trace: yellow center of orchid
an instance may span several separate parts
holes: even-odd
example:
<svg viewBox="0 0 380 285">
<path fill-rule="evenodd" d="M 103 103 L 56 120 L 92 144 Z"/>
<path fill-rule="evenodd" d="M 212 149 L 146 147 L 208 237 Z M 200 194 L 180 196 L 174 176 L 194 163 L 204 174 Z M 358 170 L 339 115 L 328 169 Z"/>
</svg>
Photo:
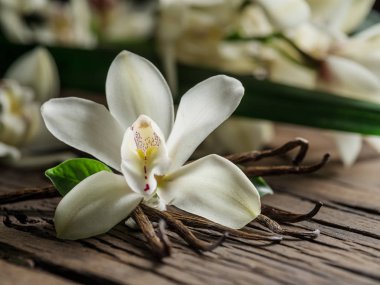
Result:
<svg viewBox="0 0 380 285">
<path fill-rule="evenodd" d="M 131 127 L 131 130 L 134 131 L 134 140 L 136 147 L 136 149 L 138 156 L 142 162 L 142 169 L 144 174 L 145 182 L 144 192 L 151 190 L 151 186 L 148 180 L 148 168 L 151 162 L 156 156 L 158 149 L 161 144 L 161 140 L 158 135 L 154 131 L 149 121 L 145 120 L 140 120 L 135 125 Z"/>
</svg>

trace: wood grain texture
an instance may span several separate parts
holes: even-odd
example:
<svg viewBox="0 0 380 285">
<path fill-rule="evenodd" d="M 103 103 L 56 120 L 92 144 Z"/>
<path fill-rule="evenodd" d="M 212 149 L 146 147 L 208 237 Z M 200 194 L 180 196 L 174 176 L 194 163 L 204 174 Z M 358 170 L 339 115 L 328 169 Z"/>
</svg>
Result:
<svg viewBox="0 0 380 285">
<path fill-rule="evenodd" d="M 281 125 L 274 146 L 299 136 L 305 136 L 311 143 L 310 155 L 307 161 L 317 161 L 327 150 L 333 154 L 332 161 L 321 171 L 313 175 L 272 177 L 267 179 L 277 194 L 263 198 L 264 202 L 279 209 L 302 213 L 310 210 L 316 201 L 322 201 L 325 207 L 310 221 L 284 226 L 295 229 L 321 229 L 321 236 L 313 241 L 288 238 L 278 244 L 269 244 L 265 242 L 243 240 L 231 237 L 220 247 L 214 251 L 201 254 L 191 251 L 176 234 L 169 233 L 173 246 L 173 255 L 159 264 L 146 246 L 142 233 L 130 231 L 122 223 L 107 234 L 80 241 L 63 241 L 56 239 L 52 219 L 59 197 L 0 206 L 0 221 L 5 219 L 5 223 L 0 223 L 0 284 L 152 284 L 351 284 L 380 284 L 380 183 L 379 174 L 380 160 L 367 145 L 363 151 L 357 164 L 349 169 L 344 169 L 335 157 L 334 146 L 329 139 L 310 129 Z M 29 187 L 43 187 L 49 184 L 39 169 L 23 171 L 1 167 L 0 172 L 0 193 L 10 192 Z M 221 235 L 195 228 L 196 235 L 202 239 L 214 241 Z"/>
</svg>

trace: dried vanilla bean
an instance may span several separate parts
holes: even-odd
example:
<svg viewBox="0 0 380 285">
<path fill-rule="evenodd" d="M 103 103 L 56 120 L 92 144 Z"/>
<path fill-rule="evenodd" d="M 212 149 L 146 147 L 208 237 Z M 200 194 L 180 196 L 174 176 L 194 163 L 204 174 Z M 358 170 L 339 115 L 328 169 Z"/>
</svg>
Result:
<svg viewBox="0 0 380 285">
<path fill-rule="evenodd" d="M 204 218 L 188 214 L 184 214 L 177 212 L 170 212 L 170 215 L 174 218 L 182 222 L 187 226 L 197 228 L 204 228 L 224 233 L 225 231 L 232 236 L 252 240 L 275 241 L 281 241 L 282 237 L 281 236 L 255 233 L 241 230 L 232 229 L 218 224 L 210 221 Z"/>
<path fill-rule="evenodd" d="M 161 231 L 161 238 L 157 235 L 150 221 L 140 206 L 137 206 L 132 215 L 133 219 L 134 219 L 139 227 L 146 238 L 153 252 L 158 258 L 162 258 L 170 255 L 171 251 L 171 246 L 168 244 L 166 244 L 167 238 L 163 238 L 164 234 L 164 230 L 160 229 Z"/>
<path fill-rule="evenodd" d="M 284 165 L 278 166 L 255 166 L 243 167 L 242 170 L 246 175 L 250 177 L 257 176 L 272 176 L 276 175 L 295 174 L 305 174 L 314 172 L 318 170 L 324 166 L 327 162 L 330 156 L 329 154 L 325 154 L 321 162 L 312 165 L 306 166 L 293 165 L 289 166 Z"/>
<path fill-rule="evenodd" d="M 161 219 L 158 224 L 158 231 L 157 235 L 160 239 L 166 248 L 166 250 L 169 254 L 169 255 L 171 254 L 171 250 L 172 246 L 169 238 L 166 233 L 166 224 L 165 220 Z"/>
<path fill-rule="evenodd" d="M 60 195 L 53 185 L 42 188 L 26 188 L 22 190 L 14 192 L 0 194 L 0 205 L 8 204 L 26 201 L 40 199 L 51 198 L 56 197 L 60 197 Z"/>
<path fill-rule="evenodd" d="M 319 211 L 323 205 L 323 203 L 321 202 L 317 202 L 313 209 L 309 212 L 305 214 L 296 214 L 288 212 L 283 210 L 277 209 L 267 205 L 262 205 L 262 214 L 274 220 L 279 223 L 295 223 L 310 219 L 316 215 Z"/>
<path fill-rule="evenodd" d="M 170 228 L 171 228 L 183 239 L 195 250 L 200 251 L 211 251 L 213 250 L 222 244 L 228 235 L 226 232 L 220 239 L 213 243 L 203 241 L 199 239 L 193 234 L 191 230 L 184 225 L 181 221 L 177 220 L 173 217 L 167 212 L 157 210 L 152 208 L 145 205 L 141 205 L 141 207 L 147 214 L 151 218 L 160 219 L 164 219 L 167 223 Z"/>
<path fill-rule="evenodd" d="M 277 222 L 262 214 L 261 214 L 254 220 L 271 231 L 278 234 L 291 236 L 301 238 L 308 238 L 313 239 L 318 237 L 320 233 L 319 229 L 312 231 L 305 231 L 305 232 L 283 229 Z"/>
<path fill-rule="evenodd" d="M 277 148 L 273 149 L 258 151 L 254 151 L 235 154 L 230 154 L 232 155 L 225 156 L 225 158 L 236 164 L 259 161 L 264 158 L 272 157 L 276 156 L 283 155 L 296 148 L 299 147 L 299 150 L 293 161 L 292 160 L 293 165 L 297 165 L 301 163 L 304 159 L 308 150 L 309 145 L 308 141 L 302 138 L 299 138 L 292 140 Z"/>
</svg>

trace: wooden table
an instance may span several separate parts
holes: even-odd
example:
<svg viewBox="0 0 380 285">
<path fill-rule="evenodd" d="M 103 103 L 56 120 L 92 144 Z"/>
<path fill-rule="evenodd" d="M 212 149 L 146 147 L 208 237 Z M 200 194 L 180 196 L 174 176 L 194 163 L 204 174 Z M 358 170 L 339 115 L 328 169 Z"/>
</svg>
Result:
<svg viewBox="0 0 380 285">
<path fill-rule="evenodd" d="M 316 201 L 322 201 L 325 207 L 310 221 L 302 222 L 290 227 L 298 229 L 320 229 L 322 235 L 314 241 L 294 239 L 286 239 L 279 244 L 258 246 L 258 242 L 230 239 L 214 251 L 200 255 L 192 251 L 175 234 L 171 235 L 174 245 L 173 255 L 160 262 L 154 261 L 140 233 L 128 231 L 121 223 L 107 235 L 75 242 L 56 240 L 53 227 L 50 222 L 59 198 L 46 199 L 1 206 L 0 211 L 1 221 L 5 215 L 10 215 L 11 223 L 0 223 L 0 284 L 114 284 L 250 284 L 380 284 L 380 158 L 367 145 L 354 167 L 345 170 L 335 158 L 321 171 L 313 175 L 275 177 L 267 179 L 277 193 L 264 198 L 264 202 L 281 209 L 301 213 L 310 210 Z M 334 144 L 319 132 L 309 129 L 281 125 L 278 129 L 278 135 L 273 145 L 278 145 L 297 136 L 303 136 L 311 142 L 311 150 L 308 161 L 318 161 L 324 152 L 330 151 L 335 156 Z M 0 171 L 0 192 L 20 190 L 26 187 L 48 186 L 48 181 L 43 177 L 42 170 L 23 171 L 2 167 Z"/>
</svg>

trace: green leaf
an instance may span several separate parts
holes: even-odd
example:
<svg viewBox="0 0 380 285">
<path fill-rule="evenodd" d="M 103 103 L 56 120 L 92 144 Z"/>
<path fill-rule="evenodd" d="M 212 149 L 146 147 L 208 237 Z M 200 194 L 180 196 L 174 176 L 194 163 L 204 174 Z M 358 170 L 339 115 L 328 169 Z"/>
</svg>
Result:
<svg viewBox="0 0 380 285">
<path fill-rule="evenodd" d="M 97 160 L 84 158 L 77 158 L 73 159 L 67 160 L 55 167 L 50 169 L 46 170 L 45 174 L 51 181 L 61 195 L 64 196 L 79 183 L 86 178 L 100 171 L 104 171 L 113 172 L 108 166 Z"/>
<path fill-rule="evenodd" d="M 251 181 L 254 185 L 258 191 L 260 196 L 261 197 L 262 197 L 268 194 L 272 194 L 274 193 L 272 189 L 266 182 L 262 177 L 255 177 L 251 179 Z"/>
<path fill-rule="evenodd" d="M 238 108 L 236 114 L 275 121 L 302 125 L 320 128 L 359 133 L 366 135 L 380 135 L 380 105 L 372 102 L 343 97 L 318 91 L 306 90 L 284 85 L 255 80 L 251 78 L 240 78 L 246 89 L 246 94 Z"/>
</svg>

